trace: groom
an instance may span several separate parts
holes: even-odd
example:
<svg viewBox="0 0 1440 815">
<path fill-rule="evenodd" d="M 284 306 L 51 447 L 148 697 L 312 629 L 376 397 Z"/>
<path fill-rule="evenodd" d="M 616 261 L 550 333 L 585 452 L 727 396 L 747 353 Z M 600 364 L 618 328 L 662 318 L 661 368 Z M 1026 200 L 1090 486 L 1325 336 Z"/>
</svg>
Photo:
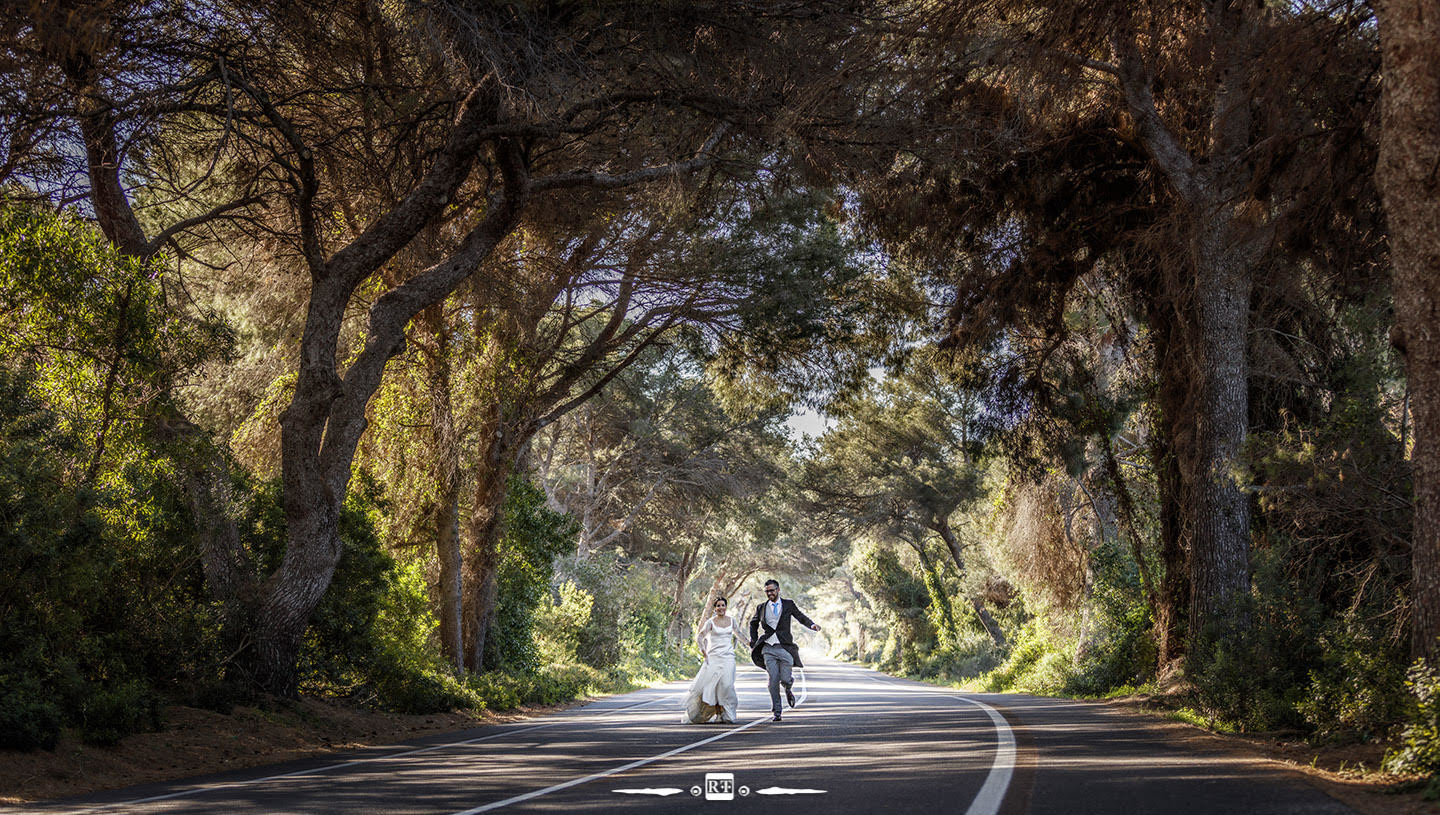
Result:
<svg viewBox="0 0 1440 815">
<path fill-rule="evenodd" d="M 803 667 L 799 657 L 798 648 L 791 637 L 790 622 L 792 617 L 817 632 L 822 629 L 799 610 L 794 601 L 780 598 L 778 581 L 771 579 L 764 584 L 766 601 L 758 606 L 749 626 L 750 640 L 753 644 L 751 654 L 753 664 L 767 671 L 769 678 L 768 687 L 772 701 L 773 721 L 781 721 L 780 689 L 783 685 L 786 699 L 792 708 L 796 703 L 792 688 L 792 667 Z"/>
</svg>

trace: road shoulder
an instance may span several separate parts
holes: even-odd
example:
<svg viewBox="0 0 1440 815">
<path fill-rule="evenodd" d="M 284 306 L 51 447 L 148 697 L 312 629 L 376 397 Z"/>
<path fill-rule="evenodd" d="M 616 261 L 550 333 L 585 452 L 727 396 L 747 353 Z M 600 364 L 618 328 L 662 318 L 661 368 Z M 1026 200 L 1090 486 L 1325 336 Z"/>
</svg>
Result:
<svg viewBox="0 0 1440 815">
<path fill-rule="evenodd" d="M 0 750 L 0 805 L 13 805 L 82 795 L 131 786 L 175 780 L 401 743 L 427 736 L 516 721 L 585 704 L 589 699 L 547 707 L 527 707 L 501 713 L 452 712 L 410 715 L 371 710 L 335 701 L 306 698 L 263 708 L 238 706 L 227 714 L 179 706 L 168 708 L 165 728 L 156 732 L 130 735 L 111 748 L 86 745 L 67 734 L 53 751 Z"/>
</svg>

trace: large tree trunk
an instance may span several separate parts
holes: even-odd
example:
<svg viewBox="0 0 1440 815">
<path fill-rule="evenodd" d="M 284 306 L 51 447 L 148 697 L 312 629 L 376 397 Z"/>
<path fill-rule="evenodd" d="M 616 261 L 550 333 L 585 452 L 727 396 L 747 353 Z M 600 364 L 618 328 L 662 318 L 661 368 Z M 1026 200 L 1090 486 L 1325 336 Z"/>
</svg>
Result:
<svg viewBox="0 0 1440 815">
<path fill-rule="evenodd" d="M 465 584 L 462 631 L 464 640 L 465 668 L 474 673 L 486 671 L 485 654 L 488 638 L 496 633 L 494 623 L 498 600 L 498 572 L 501 560 L 498 542 L 500 521 L 499 517 L 492 523 L 481 523 L 478 534 L 487 535 L 487 540 L 475 546 L 472 556 L 467 560 L 464 572 Z"/>
<path fill-rule="evenodd" d="M 1383 70 L 1382 132 L 1378 174 L 1387 214 L 1392 262 L 1397 344 L 1405 357 L 1409 391 L 1413 395 L 1414 443 L 1411 455 L 1415 504 L 1412 564 L 1412 652 L 1433 662 L 1440 649 L 1440 472 L 1440 172 L 1440 48 L 1440 3 L 1435 0 L 1385 0 L 1377 3 Z"/>
<path fill-rule="evenodd" d="M 493 627 L 498 598 L 498 573 L 502 556 L 503 510 L 508 494 L 509 478 L 518 470 L 523 452 L 534 434 L 533 424 L 507 420 L 507 405 L 496 404 L 492 409 L 488 420 L 482 424 L 479 433 L 481 444 L 475 470 L 475 492 L 468 524 L 470 555 L 464 564 L 463 609 L 462 631 L 466 668 L 474 672 L 485 671 L 486 640 L 496 634 Z"/>
<path fill-rule="evenodd" d="M 419 324 L 433 338 L 433 347 L 426 356 L 432 430 L 434 435 L 436 504 L 433 517 L 439 570 L 437 596 L 440 641 L 445 660 L 458 669 L 464 668 L 464 650 L 462 632 L 463 563 L 461 546 L 459 505 L 461 488 L 458 441 L 455 428 L 450 371 L 450 343 L 442 309 L 437 305 L 427 310 Z"/>
<path fill-rule="evenodd" d="M 1172 307 L 1164 285 L 1153 288 L 1149 298 L 1151 305 L 1148 320 L 1152 327 L 1153 361 L 1157 379 L 1156 408 L 1150 430 L 1150 457 L 1156 475 L 1161 573 L 1155 606 L 1154 633 L 1157 649 L 1157 674 L 1164 676 L 1184 656 L 1189 597 L 1189 537 L 1184 525 L 1185 482 L 1181 456 L 1193 457 L 1193 431 L 1182 423 L 1191 376 L 1190 356 L 1183 348 L 1177 312 Z"/>
<path fill-rule="evenodd" d="M 286 553 L 280 568 L 267 582 L 255 623 L 255 680 L 258 687 L 276 695 L 295 697 L 297 690 L 297 664 L 304 633 L 311 615 L 328 587 L 342 551 L 338 530 L 339 502 L 306 495 L 314 504 L 290 500 L 290 491 L 286 490 L 288 532 Z"/>
<path fill-rule="evenodd" d="M 1162 675 L 1185 654 L 1189 596 L 1189 544 L 1183 523 L 1182 504 L 1183 481 L 1180 466 L 1171 444 L 1163 438 L 1157 438 L 1152 459 L 1156 468 L 1159 511 L 1160 556 L 1162 573 L 1154 624 L 1157 647 L 1157 670 Z"/>
<path fill-rule="evenodd" d="M 1235 247 L 1239 242 L 1227 206 L 1222 205 L 1198 224 L 1194 250 L 1196 322 L 1198 336 L 1192 347 L 1198 350 L 1198 403 L 1195 410 L 1197 451 L 1193 481 L 1190 626 L 1192 638 L 1207 628 L 1245 627 L 1245 619 L 1236 613 L 1237 602 L 1249 593 L 1249 502 L 1242 458 L 1248 427 L 1248 316 L 1252 283 L 1251 266 Z"/>
<path fill-rule="evenodd" d="M 684 593 L 690 582 L 699 561 L 700 552 L 703 544 L 703 535 L 697 533 L 685 550 L 676 571 L 670 606 L 670 618 L 667 624 L 667 633 L 672 641 L 681 650 L 689 639 L 685 630 Z M 703 529 L 707 524 L 703 522 L 697 527 Z"/>
<path fill-rule="evenodd" d="M 962 545 L 946 520 L 937 518 L 931 525 L 945 544 L 959 573 L 963 576 L 966 572 L 966 568 Z"/>
<path fill-rule="evenodd" d="M 474 673 L 485 670 L 484 657 L 487 639 L 490 635 L 498 597 L 498 571 L 501 558 L 500 545 L 503 517 L 503 507 L 508 491 L 508 478 L 514 468 L 514 461 L 491 461 L 477 469 L 474 502 L 469 520 L 470 554 L 464 565 L 463 638 L 465 667 Z"/>
<path fill-rule="evenodd" d="M 1167 274 L 1163 285 L 1177 321 L 1174 334 L 1188 362 L 1180 368 L 1194 379 L 1194 405 L 1177 404 L 1180 412 L 1166 417 L 1166 422 L 1193 421 L 1195 439 L 1172 450 L 1183 469 L 1183 521 L 1188 523 L 1190 579 L 1189 636 L 1192 642 L 1206 627 L 1244 627 L 1247 623 L 1234 606 L 1249 590 L 1249 509 L 1241 458 L 1248 429 L 1248 316 L 1254 269 L 1267 246 L 1269 227 L 1263 204 L 1250 198 L 1253 99 L 1250 56 L 1260 46 L 1260 23 L 1268 11 L 1252 4 L 1218 3 L 1206 5 L 1205 20 L 1212 46 L 1214 83 L 1210 116 L 1200 157 L 1165 121 L 1154 97 L 1154 75 L 1142 60 L 1133 34 L 1117 40 L 1117 75 L 1138 136 L 1189 217 L 1190 251 L 1184 274 Z"/>
</svg>

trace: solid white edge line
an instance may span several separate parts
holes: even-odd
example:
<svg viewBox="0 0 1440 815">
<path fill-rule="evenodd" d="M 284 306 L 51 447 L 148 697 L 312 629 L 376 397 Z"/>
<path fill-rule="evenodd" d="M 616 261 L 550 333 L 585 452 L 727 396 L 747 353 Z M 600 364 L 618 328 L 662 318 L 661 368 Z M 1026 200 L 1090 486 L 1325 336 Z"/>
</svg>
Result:
<svg viewBox="0 0 1440 815">
<path fill-rule="evenodd" d="M 1016 744 L 1013 732 L 1004 718 L 995 708 L 970 697 L 955 695 L 954 697 L 979 707 L 987 713 L 995 726 L 998 745 L 994 762 L 984 783 L 965 815 L 996 815 L 1004 800 L 1014 771 L 1016 752 Z"/>
<path fill-rule="evenodd" d="M 1013 732 L 1002 715 L 993 707 L 963 694 L 944 692 L 938 689 L 911 689 L 897 681 L 887 681 L 873 677 L 878 682 L 907 688 L 906 693 L 940 696 L 960 700 L 980 708 L 988 714 L 995 728 L 997 741 L 996 757 L 986 778 L 970 807 L 966 811 L 966 815 L 996 815 L 1002 805 L 1014 772 L 1016 756 L 1016 744 Z M 893 679 L 887 675 L 862 666 L 856 666 L 866 671 Z"/>
<path fill-rule="evenodd" d="M 721 739 L 768 721 L 771 718 L 767 715 L 730 730 L 658 755 L 634 761 L 621 766 L 526 793 L 460 812 L 453 815 L 475 815 L 525 801 L 551 793 L 590 782 L 662 760 Z"/>
<path fill-rule="evenodd" d="M 485 736 L 344 762 L 282 774 L 253 779 L 192 787 L 166 794 L 105 804 L 69 811 L 74 815 L 78 815 L 217 791 L 312 775 L 364 764 L 378 762 L 456 747 L 467 746 L 504 737 L 575 722 L 574 718 L 532 725 Z M 595 711 L 586 715 L 598 718 L 607 715 L 631 710 L 670 700 L 678 696 L 683 696 L 683 692 L 679 694 L 667 694 L 654 699 L 623 706 L 612 710 Z"/>
</svg>

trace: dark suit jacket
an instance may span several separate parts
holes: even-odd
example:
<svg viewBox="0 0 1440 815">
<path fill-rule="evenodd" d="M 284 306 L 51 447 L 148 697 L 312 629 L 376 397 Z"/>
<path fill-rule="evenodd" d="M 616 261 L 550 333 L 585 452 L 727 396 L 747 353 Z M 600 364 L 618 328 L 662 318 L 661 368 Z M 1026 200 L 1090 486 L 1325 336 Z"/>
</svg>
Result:
<svg viewBox="0 0 1440 815">
<path fill-rule="evenodd" d="M 777 634 L 781 646 L 791 653 L 795 667 L 803 667 L 798 651 L 791 634 L 790 622 L 793 617 L 808 627 L 813 627 L 814 623 L 789 598 L 781 598 L 781 609 L 780 618 L 773 632 Z M 749 626 L 750 638 L 752 645 L 752 662 L 760 668 L 765 669 L 762 653 L 764 641 L 773 631 L 765 626 L 765 613 L 769 601 L 762 601 L 758 606 Z"/>
</svg>

